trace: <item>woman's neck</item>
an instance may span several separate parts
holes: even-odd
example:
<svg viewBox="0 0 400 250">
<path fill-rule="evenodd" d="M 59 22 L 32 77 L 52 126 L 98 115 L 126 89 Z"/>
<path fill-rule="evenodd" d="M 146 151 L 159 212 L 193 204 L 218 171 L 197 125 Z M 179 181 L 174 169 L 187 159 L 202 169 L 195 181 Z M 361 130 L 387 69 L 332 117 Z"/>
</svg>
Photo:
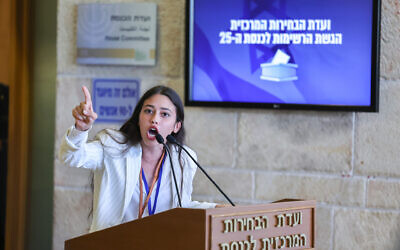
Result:
<svg viewBox="0 0 400 250">
<path fill-rule="evenodd" d="M 162 144 L 161 147 L 149 147 L 145 145 L 142 145 L 142 167 L 145 173 L 146 178 L 149 184 L 152 180 L 155 173 L 156 167 L 159 160 L 162 154 L 163 150 Z"/>
<path fill-rule="evenodd" d="M 159 145 L 152 147 L 145 145 L 141 144 L 142 150 L 142 160 L 149 163 L 158 162 L 162 154 L 163 150 L 163 146 L 161 145 Z"/>
</svg>

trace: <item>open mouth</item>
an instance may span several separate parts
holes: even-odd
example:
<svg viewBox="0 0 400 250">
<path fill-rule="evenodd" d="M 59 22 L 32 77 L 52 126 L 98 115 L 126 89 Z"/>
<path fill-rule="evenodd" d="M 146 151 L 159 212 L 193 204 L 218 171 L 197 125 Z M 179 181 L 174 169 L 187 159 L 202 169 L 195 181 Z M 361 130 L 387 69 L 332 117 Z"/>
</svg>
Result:
<svg viewBox="0 0 400 250">
<path fill-rule="evenodd" d="M 157 128 L 152 127 L 152 129 L 151 127 L 148 131 L 148 138 L 151 139 L 155 139 L 155 137 L 158 133 L 158 132 Z"/>
</svg>

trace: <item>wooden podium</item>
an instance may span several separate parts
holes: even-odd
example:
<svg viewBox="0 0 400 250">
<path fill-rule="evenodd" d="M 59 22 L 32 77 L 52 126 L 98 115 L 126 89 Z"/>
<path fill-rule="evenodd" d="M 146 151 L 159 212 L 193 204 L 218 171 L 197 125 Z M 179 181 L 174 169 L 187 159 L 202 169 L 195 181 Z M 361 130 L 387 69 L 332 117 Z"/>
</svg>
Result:
<svg viewBox="0 0 400 250">
<path fill-rule="evenodd" d="M 315 201 L 297 201 L 281 201 L 269 204 L 206 209 L 197 209 L 177 208 L 130 222 L 85 235 L 65 241 L 65 250 L 143 250 L 244 250 L 279 249 L 283 248 L 294 249 L 315 249 Z"/>
</svg>

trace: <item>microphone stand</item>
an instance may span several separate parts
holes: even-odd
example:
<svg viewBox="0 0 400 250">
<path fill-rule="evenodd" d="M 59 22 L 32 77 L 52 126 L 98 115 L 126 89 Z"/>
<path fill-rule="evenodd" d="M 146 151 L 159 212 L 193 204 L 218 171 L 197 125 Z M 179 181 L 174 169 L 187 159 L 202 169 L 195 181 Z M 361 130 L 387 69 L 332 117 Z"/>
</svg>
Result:
<svg viewBox="0 0 400 250">
<path fill-rule="evenodd" d="M 173 175 L 173 176 L 175 187 L 178 197 L 179 206 L 182 207 L 181 200 L 179 192 L 177 183 L 176 178 L 172 161 L 172 159 L 170 151 L 168 147 L 164 142 L 164 141 L 163 137 L 159 134 L 157 134 L 156 137 L 157 142 L 163 145 L 167 152 L 169 156 L 170 163 Z"/>
<path fill-rule="evenodd" d="M 178 145 L 180 148 L 184 150 L 193 161 L 198 167 L 206 176 L 214 185 L 219 191 L 229 202 L 232 206 L 236 206 L 215 182 L 207 173 L 184 147 L 179 143 L 177 141 L 172 135 L 169 135 L 166 137 L 168 142 Z"/>
</svg>

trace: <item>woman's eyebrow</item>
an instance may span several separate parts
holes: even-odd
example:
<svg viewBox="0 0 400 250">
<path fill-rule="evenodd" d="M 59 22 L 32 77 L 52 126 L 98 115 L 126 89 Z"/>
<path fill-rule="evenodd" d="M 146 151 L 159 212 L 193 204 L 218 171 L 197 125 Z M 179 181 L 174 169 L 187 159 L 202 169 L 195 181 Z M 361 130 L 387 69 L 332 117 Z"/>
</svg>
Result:
<svg viewBox="0 0 400 250">
<path fill-rule="evenodd" d="M 172 110 L 166 107 L 162 107 L 159 109 L 166 111 L 172 112 Z M 143 106 L 145 107 L 149 107 L 154 109 L 155 107 L 155 106 L 151 104 L 147 104 Z"/>
<path fill-rule="evenodd" d="M 162 110 L 166 110 L 172 112 L 171 109 L 164 107 L 159 108 Z"/>
</svg>

